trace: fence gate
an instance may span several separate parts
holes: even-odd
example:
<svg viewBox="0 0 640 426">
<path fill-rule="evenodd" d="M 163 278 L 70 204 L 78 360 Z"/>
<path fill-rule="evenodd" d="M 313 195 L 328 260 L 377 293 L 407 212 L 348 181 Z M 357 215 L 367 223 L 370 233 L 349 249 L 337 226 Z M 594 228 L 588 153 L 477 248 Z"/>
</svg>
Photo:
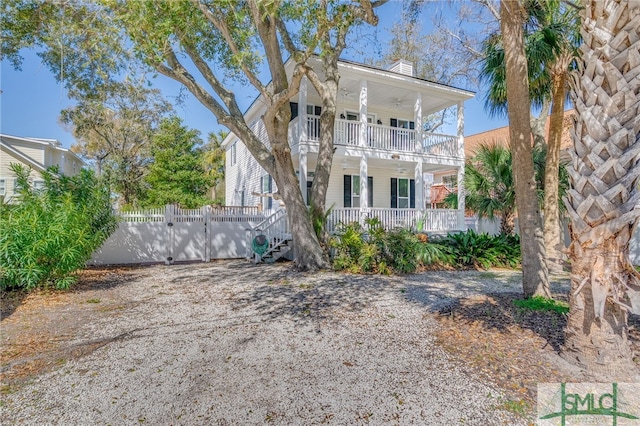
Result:
<svg viewBox="0 0 640 426">
<path fill-rule="evenodd" d="M 131 264 L 164 262 L 168 264 L 178 261 L 208 261 L 212 259 L 243 258 L 246 254 L 247 245 L 246 230 L 264 219 L 265 214 L 256 207 L 217 207 L 205 206 L 199 209 L 181 209 L 171 204 L 163 208 L 124 212 L 120 214 L 121 221 L 117 230 L 93 255 L 88 263 L 96 265 L 115 264 Z"/>
</svg>

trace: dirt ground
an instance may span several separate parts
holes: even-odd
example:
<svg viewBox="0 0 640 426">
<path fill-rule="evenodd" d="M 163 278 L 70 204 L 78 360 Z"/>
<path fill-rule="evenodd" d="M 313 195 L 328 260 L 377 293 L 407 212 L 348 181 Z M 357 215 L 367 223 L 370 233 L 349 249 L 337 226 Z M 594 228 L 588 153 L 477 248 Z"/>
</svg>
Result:
<svg viewBox="0 0 640 426">
<path fill-rule="evenodd" d="M 494 292 L 458 297 L 443 290 L 443 297 L 454 301 L 425 312 L 423 316 L 436 320 L 438 325 L 433 332 L 436 344 L 446 351 L 461 370 L 497 388 L 508 396 L 500 408 L 514 414 L 530 419 L 535 406 L 536 384 L 542 382 L 581 381 L 589 379 L 581 371 L 564 362 L 558 355 L 563 342 L 563 329 L 567 318 L 559 313 L 524 311 L 512 303 L 518 295 L 512 292 Z M 159 266 L 151 267 L 90 269 L 81 273 L 79 283 L 70 291 L 40 291 L 30 294 L 17 293 L 3 294 L 1 301 L 1 346 L 0 357 L 2 392 L 3 399 L 31 383 L 35 378 L 47 372 L 59 370 L 68 363 L 82 358 L 127 336 L 120 335 L 88 339 L 79 335 L 87 325 L 127 315 L 129 310 L 154 299 L 144 294 L 133 296 L 127 283 L 144 278 L 153 282 L 153 274 L 163 273 Z M 278 272 L 269 276 L 269 283 L 287 285 L 298 276 L 280 266 Z M 631 318 L 631 337 L 636 353 L 640 353 L 640 320 Z M 399 285 L 410 299 L 414 282 L 426 280 L 424 276 L 408 277 Z M 302 305 L 298 314 L 311 316 L 314 309 L 327 309 L 327 306 Z M 299 284 L 300 291 L 311 289 L 315 284 Z M 169 297 L 171 293 L 161 286 L 158 294 Z M 474 277 L 487 277 L 491 277 L 492 272 L 479 272 Z M 555 297 L 562 300 L 567 295 L 556 291 Z M 508 282 L 512 282 L 517 273 L 508 276 Z M 244 269 L 240 268 L 237 272 L 242 276 Z M 344 361 L 349 368 L 351 361 Z"/>
</svg>

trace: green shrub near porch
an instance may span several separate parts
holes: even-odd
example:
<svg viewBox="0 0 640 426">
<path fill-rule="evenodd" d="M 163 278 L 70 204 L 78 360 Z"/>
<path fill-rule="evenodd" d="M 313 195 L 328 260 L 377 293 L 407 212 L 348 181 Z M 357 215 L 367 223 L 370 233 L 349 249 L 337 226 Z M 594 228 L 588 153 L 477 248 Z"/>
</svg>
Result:
<svg viewBox="0 0 640 426">
<path fill-rule="evenodd" d="M 12 165 L 12 170 L 16 173 L 18 193 L 16 204 L 0 204 L 0 289 L 24 289 L 29 290 L 40 287 L 68 288 L 75 280 L 74 272 L 84 267 L 91 255 L 117 227 L 117 219 L 112 213 L 109 190 L 88 170 L 83 170 L 74 177 L 58 176 L 55 168 L 42 173 L 45 185 L 43 189 L 32 189 L 29 184 L 30 169 L 19 165 Z"/>
<path fill-rule="evenodd" d="M 419 240 L 417 236 L 407 229 L 385 230 L 377 218 L 366 220 L 366 230 L 358 223 L 342 224 L 330 242 L 333 255 L 333 265 L 336 270 L 344 270 L 354 273 L 411 273 L 422 268 L 456 268 L 460 269 L 502 267 L 517 267 L 521 261 L 519 236 L 503 235 L 491 236 L 487 234 L 479 234 L 471 230 L 463 233 L 449 234 L 445 237 L 436 237 L 424 242 Z"/>
</svg>

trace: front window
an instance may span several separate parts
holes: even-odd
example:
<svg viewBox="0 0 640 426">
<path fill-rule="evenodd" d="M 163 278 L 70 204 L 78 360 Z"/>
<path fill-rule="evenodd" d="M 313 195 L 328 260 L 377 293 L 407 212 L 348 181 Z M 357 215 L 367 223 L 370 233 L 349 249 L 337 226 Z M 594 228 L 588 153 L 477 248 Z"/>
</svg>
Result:
<svg viewBox="0 0 640 426">
<path fill-rule="evenodd" d="M 231 149 L 230 158 L 231 166 L 234 166 L 236 163 L 236 147 L 237 143 L 235 141 L 232 145 L 230 151 Z"/>
<path fill-rule="evenodd" d="M 33 187 L 35 191 L 40 191 L 44 189 L 45 185 L 43 180 L 35 180 L 33 183 Z"/>
</svg>

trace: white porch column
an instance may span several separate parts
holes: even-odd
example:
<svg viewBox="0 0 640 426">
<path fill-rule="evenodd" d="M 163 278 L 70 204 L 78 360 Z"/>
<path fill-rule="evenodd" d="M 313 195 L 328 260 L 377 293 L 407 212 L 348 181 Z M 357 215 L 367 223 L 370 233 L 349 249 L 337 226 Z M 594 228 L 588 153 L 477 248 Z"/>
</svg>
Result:
<svg viewBox="0 0 640 426">
<path fill-rule="evenodd" d="M 299 141 L 308 141 L 307 126 L 307 93 L 308 89 L 307 78 L 303 77 L 301 81 L 300 86 L 298 100 L 298 122 L 299 132 L 298 130 Z M 306 180 L 306 174 L 305 177 Z"/>
<path fill-rule="evenodd" d="M 300 188 L 305 205 L 308 202 L 307 197 L 307 155 L 308 147 L 306 146 L 300 145 L 299 150 L 299 182 Z"/>
<path fill-rule="evenodd" d="M 458 223 L 461 231 L 466 231 L 465 214 L 465 202 L 464 179 L 464 166 L 461 166 L 458 170 L 457 178 L 458 194 Z M 461 100 L 457 105 L 457 126 L 458 148 L 458 154 L 459 158 L 464 160 L 465 156 L 464 147 L 464 104 Z"/>
<path fill-rule="evenodd" d="M 360 221 L 363 226 L 364 224 L 364 220 L 369 210 L 368 199 L 368 159 L 365 153 L 362 155 L 360 162 Z"/>
<path fill-rule="evenodd" d="M 362 147 L 367 146 L 367 135 L 368 131 L 367 126 L 367 102 L 368 104 L 367 95 L 367 80 L 361 80 L 360 85 L 359 107 L 360 121 L 361 123 L 358 141 L 358 145 Z"/>
<path fill-rule="evenodd" d="M 458 154 L 459 158 L 463 159 L 465 158 L 464 145 L 464 103 L 461 101 L 457 103 L 457 127 L 458 149 Z"/>
<path fill-rule="evenodd" d="M 422 119 L 423 121 L 422 112 L 422 94 L 417 92 L 416 99 L 414 109 L 414 118 L 416 135 L 416 139 L 415 148 L 416 152 L 422 152 L 423 148 L 423 128 Z"/>
<path fill-rule="evenodd" d="M 419 158 L 416 163 L 414 176 L 415 182 L 415 205 L 417 210 L 422 211 L 425 209 L 424 184 L 423 162 L 422 158 Z"/>
</svg>

